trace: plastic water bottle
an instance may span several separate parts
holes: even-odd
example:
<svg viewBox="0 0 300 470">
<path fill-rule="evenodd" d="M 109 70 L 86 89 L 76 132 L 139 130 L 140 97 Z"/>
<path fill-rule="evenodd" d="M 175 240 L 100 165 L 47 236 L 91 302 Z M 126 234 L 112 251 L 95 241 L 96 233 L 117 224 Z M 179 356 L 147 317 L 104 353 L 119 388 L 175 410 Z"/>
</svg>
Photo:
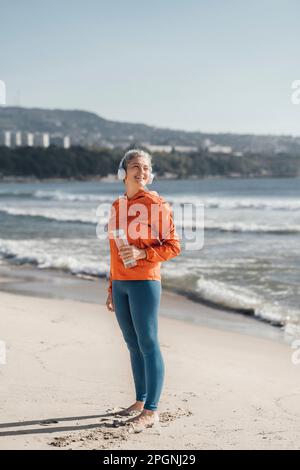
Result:
<svg viewBox="0 0 300 470">
<path fill-rule="evenodd" d="M 118 248 L 119 250 L 121 247 L 122 246 L 129 246 L 129 243 L 126 237 L 125 233 L 123 229 L 115 229 L 117 230 L 113 230 L 113 232 L 114 238 Z M 137 263 L 135 259 L 125 260 L 123 258 L 123 263 L 125 267 L 125 268 L 129 268 L 133 267 L 137 265 Z"/>
</svg>

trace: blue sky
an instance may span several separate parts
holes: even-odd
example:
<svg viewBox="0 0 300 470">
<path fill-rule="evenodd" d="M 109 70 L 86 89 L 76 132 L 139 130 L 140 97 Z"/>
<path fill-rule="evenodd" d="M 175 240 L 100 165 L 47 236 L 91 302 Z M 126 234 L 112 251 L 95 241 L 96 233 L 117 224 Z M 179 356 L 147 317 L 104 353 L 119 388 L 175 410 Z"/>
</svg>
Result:
<svg viewBox="0 0 300 470">
<path fill-rule="evenodd" d="M 5 81 L 7 89 L 7 104 L 33 107 L 88 110 L 112 120 L 135 122 L 176 129 L 243 133 L 300 135 L 300 105 L 291 104 L 291 83 L 300 77 L 300 29 L 299 25 L 300 2 L 296 0 L 206 0 L 153 0 L 149 1 L 123 0 L 97 1 L 59 0 L 0 0 L 0 79 Z"/>
</svg>

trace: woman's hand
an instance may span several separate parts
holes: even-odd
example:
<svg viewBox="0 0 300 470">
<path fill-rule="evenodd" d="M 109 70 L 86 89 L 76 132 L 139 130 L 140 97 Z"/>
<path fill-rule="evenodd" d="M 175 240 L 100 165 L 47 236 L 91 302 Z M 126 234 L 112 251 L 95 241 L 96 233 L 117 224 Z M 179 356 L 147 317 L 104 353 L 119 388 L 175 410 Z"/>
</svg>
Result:
<svg viewBox="0 0 300 470">
<path fill-rule="evenodd" d="M 141 259 L 145 259 L 146 257 L 146 251 L 137 247 L 134 245 L 129 245 L 127 246 L 122 246 L 119 251 L 119 255 L 122 259 L 123 260 L 130 260 L 134 259 L 136 260 Z"/>
<path fill-rule="evenodd" d="M 114 307 L 112 299 L 112 294 L 110 294 L 112 293 L 108 294 L 106 302 L 107 309 L 112 312 L 115 312 Z"/>
</svg>

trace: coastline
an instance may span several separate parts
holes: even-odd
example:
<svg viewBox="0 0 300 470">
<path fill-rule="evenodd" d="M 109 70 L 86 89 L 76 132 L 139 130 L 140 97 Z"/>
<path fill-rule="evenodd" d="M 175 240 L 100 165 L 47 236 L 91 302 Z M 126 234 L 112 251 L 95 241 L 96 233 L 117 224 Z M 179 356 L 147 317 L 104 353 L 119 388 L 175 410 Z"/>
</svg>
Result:
<svg viewBox="0 0 300 470">
<path fill-rule="evenodd" d="M 37 297 L 62 299 L 93 303 L 104 306 L 106 301 L 108 283 L 107 279 L 84 275 L 79 276 L 54 269 L 39 269 L 29 265 L 18 266 L 13 264 L 1 264 L 0 269 L 0 292 L 2 291 L 18 295 L 23 295 Z M 290 341 L 285 336 L 282 328 L 254 316 L 220 307 L 205 301 L 200 301 L 191 295 L 187 296 L 180 292 L 176 292 L 171 288 L 165 287 L 162 280 L 162 293 L 160 311 L 161 316 L 197 325 L 216 328 L 222 330 L 236 332 L 281 342 Z"/>
<path fill-rule="evenodd" d="M 50 283 L 49 273 L 40 272 L 39 294 L 34 296 L 30 273 L 24 269 L 10 269 L 10 278 L 1 265 L 0 282 L 0 317 L 1 339 L 6 342 L 7 362 L 0 366 L 2 385 L 0 393 L 1 402 L 0 449 L 238 449 L 299 449 L 299 425 L 300 407 L 299 368 L 291 362 L 292 350 L 287 344 L 239 331 L 231 331 L 216 325 L 206 326 L 169 317 L 163 312 L 164 308 L 172 310 L 179 302 L 179 297 L 163 292 L 159 332 L 161 348 L 166 366 L 165 382 L 159 406 L 161 425 L 160 435 L 152 428 L 137 434 L 129 434 L 123 426 L 115 427 L 111 413 L 129 405 L 135 400 L 128 352 L 114 315 L 102 303 L 89 301 L 95 288 L 101 300 L 106 282 L 86 282 L 78 289 L 81 280 L 56 274 Z M 198 305 L 198 313 L 209 316 L 213 313 Z M 75 292 L 80 299 L 74 300 L 66 298 Z M 184 300 L 179 304 L 187 306 L 190 302 Z M 16 287 L 19 293 L 13 292 Z"/>
<path fill-rule="evenodd" d="M 261 181 L 221 179 L 204 181 L 161 181 L 161 185 L 171 203 L 180 203 L 181 199 L 188 202 L 193 200 L 202 204 L 201 197 L 205 200 L 205 252 L 196 254 L 197 262 L 189 267 L 188 255 L 182 257 L 179 268 L 183 275 L 164 280 L 164 287 L 169 288 L 199 303 L 203 303 L 217 309 L 224 308 L 254 317 L 256 321 L 268 322 L 284 329 L 287 336 L 300 334 L 297 283 L 299 275 L 297 257 L 299 226 L 296 212 L 299 208 L 299 179 L 279 181 Z M 1 251 L 3 260 L 13 261 L 17 266 L 28 261 L 34 266 L 56 268 L 79 274 L 80 272 L 105 277 L 108 259 L 102 264 L 97 261 L 98 248 L 95 243 L 92 249 L 92 260 L 86 263 L 90 256 L 88 243 L 85 239 L 97 225 L 96 207 L 103 202 L 108 204 L 113 200 L 115 191 L 120 192 L 121 188 L 111 184 L 76 182 L 51 184 L 12 184 L 2 185 L 1 196 L 2 209 L 0 214 L 3 225 L 3 235 L 1 239 Z M 82 243 L 78 234 L 83 234 L 84 239 L 80 250 L 81 256 L 76 259 L 73 255 Z M 65 240 L 72 231 L 75 224 L 76 228 L 71 242 L 72 248 Z M 285 272 L 290 272 L 291 286 L 286 285 Z M 237 250 L 233 260 L 230 251 L 237 242 Z M 286 199 L 277 198 L 275 188 L 279 189 Z M 222 249 L 221 262 L 215 263 L 214 259 Z M 204 256 L 207 260 L 202 268 L 198 269 L 203 262 L 197 260 Z M 275 252 L 271 251 L 273 244 L 279 248 Z M 36 250 L 36 246 L 40 246 L 40 256 Z M 220 191 L 227 195 L 220 198 Z M 47 232 L 47 237 L 38 236 Z M 242 259 L 246 261 L 245 270 Z M 266 283 L 266 289 L 261 287 Z"/>
</svg>

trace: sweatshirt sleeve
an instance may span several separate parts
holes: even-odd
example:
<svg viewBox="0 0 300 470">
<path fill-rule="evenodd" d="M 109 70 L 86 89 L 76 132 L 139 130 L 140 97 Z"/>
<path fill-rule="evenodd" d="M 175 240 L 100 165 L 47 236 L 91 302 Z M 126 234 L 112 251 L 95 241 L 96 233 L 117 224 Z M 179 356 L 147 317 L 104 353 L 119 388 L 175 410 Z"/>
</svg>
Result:
<svg viewBox="0 0 300 470">
<path fill-rule="evenodd" d="M 160 211 L 158 223 L 155 224 L 154 230 L 158 236 L 156 242 L 145 249 L 146 253 L 146 260 L 153 263 L 166 261 L 179 255 L 181 251 L 180 241 L 175 227 L 172 214 L 172 210 L 170 206 L 166 201 L 162 199 L 160 205 Z"/>
</svg>

